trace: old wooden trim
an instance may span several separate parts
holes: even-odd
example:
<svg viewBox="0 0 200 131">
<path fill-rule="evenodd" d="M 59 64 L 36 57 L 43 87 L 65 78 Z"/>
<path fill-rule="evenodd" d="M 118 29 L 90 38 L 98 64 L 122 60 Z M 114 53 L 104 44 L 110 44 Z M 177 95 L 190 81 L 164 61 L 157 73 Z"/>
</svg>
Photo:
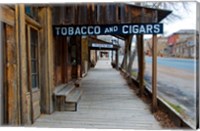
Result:
<svg viewBox="0 0 200 131">
<path fill-rule="evenodd" d="M 137 80 L 139 80 L 140 72 L 141 68 L 140 65 L 140 61 L 141 57 L 140 59 L 141 56 L 139 55 L 140 53 L 141 48 L 140 50 L 141 47 L 140 42 L 140 36 L 138 35 L 136 35 L 136 44 L 137 52 L 138 60 L 137 58 L 138 62 L 137 61 L 138 65 L 138 71 Z"/>
<path fill-rule="evenodd" d="M 0 20 L 0 21 L 12 26 L 16 25 L 15 24 L 15 14 L 14 9 L 13 11 L 10 7 L 6 6 L 0 6 L 1 11 Z"/>
<path fill-rule="evenodd" d="M 119 60 L 118 56 L 120 55 L 118 55 L 119 53 L 117 48 L 115 51 L 115 63 L 116 61 L 115 65 L 116 64 L 115 68 L 118 70 L 119 66 Z"/>
<path fill-rule="evenodd" d="M 152 57 L 152 110 L 154 113 L 157 109 L 157 35 L 153 35 L 152 48 L 153 49 L 152 54 L 153 52 Z"/>
<path fill-rule="evenodd" d="M 132 65 L 133 61 L 132 60 L 131 47 L 132 49 L 132 41 L 133 35 L 129 36 L 128 40 L 130 44 L 129 45 L 128 51 L 129 59 L 129 64 L 127 66 L 127 71 L 129 74 L 130 75 L 131 75 Z"/>
<path fill-rule="evenodd" d="M 18 116 L 17 120 L 18 118 L 18 124 L 20 125 L 22 123 L 21 116 L 22 111 L 20 105 L 21 107 L 21 101 L 20 97 L 21 91 L 20 89 L 21 85 L 20 76 L 21 78 L 20 71 L 21 71 L 20 66 L 21 65 L 20 60 L 20 56 L 19 58 L 20 54 L 20 50 L 19 39 L 18 35 L 19 37 L 18 31 L 19 33 L 19 25 L 17 19 L 18 19 L 19 11 L 18 12 L 19 8 L 16 4 L 15 6 L 15 22 L 16 20 L 15 28 L 16 32 L 15 36 L 15 40 L 17 49 L 17 79 L 18 77 L 17 84 L 17 95 L 18 93 L 17 102 L 18 108 L 17 110 Z"/>
<path fill-rule="evenodd" d="M 3 79 L 4 79 L 3 75 L 4 77 L 3 73 L 4 75 L 3 60 L 4 53 L 3 46 L 3 42 L 4 44 L 2 36 L 3 37 L 4 37 L 3 34 L 5 34 L 1 32 L 3 32 L 3 25 L 4 24 L 0 23 L 0 33 L 1 31 L 0 38 L 0 44 L 1 42 L 0 47 L 0 71 L 1 69 L 0 76 L 0 126 L 3 125 L 3 118 L 4 114 L 3 109 L 4 108 L 3 101 L 4 97 L 3 99 L 4 96 L 3 93 L 4 95 L 3 90 Z M 2 11 L 1 7 L 0 9 L 0 13 Z"/>
<path fill-rule="evenodd" d="M 26 124 L 27 120 L 27 118 L 26 97 L 28 80 L 27 71 L 27 60 L 26 47 L 26 43 L 25 22 L 25 12 L 24 5 L 22 4 L 18 4 L 20 5 L 16 5 L 17 12 L 18 12 L 16 17 L 16 22 L 18 26 L 18 32 L 15 34 L 18 34 L 18 38 L 19 54 L 19 73 L 21 74 L 19 78 L 20 83 L 20 95 L 19 93 L 20 98 L 21 116 L 21 123 L 22 125 Z"/>
<path fill-rule="evenodd" d="M 25 16 L 26 22 L 27 23 L 34 26 L 35 27 L 39 29 L 43 29 L 42 28 L 41 24 L 36 21 L 28 16 L 27 15 Z"/>
<path fill-rule="evenodd" d="M 30 41 L 30 27 L 27 27 L 27 34 L 28 32 L 27 37 L 28 38 L 26 42 L 27 42 L 27 51 L 28 63 L 27 61 L 28 65 L 27 68 L 28 72 L 27 72 L 29 77 L 28 78 L 28 92 L 30 93 L 26 94 L 30 96 L 30 114 L 27 115 L 30 115 L 31 119 L 30 117 L 31 121 L 32 124 L 34 122 L 33 117 L 34 116 L 33 113 L 33 106 L 32 95 L 31 80 L 30 74 L 31 66 L 31 61 L 29 60 L 31 57 Z"/>
<path fill-rule="evenodd" d="M 42 73 L 40 74 L 41 90 L 41 112 L 49 114 L 53 112 L 53 104 L 52 91 L 54 88 L 54 82 L 53 78 L 54 72 L 53 73 L 54 67 L 53 57 L 54 55 L 53 50 L 52 25 L 51 7 L 45 7 L 41 9 L 39 14 L 40 20 L 40 22 L 43 28 L 40 33 L 41 37 L 41 46 L 40 44 L 41 49 L 43 49 L 46 51 L 40 51 L 41 58 L 40 61 L 40 66 Z"/>
<path fill-rule="evenodd" d="M 128 61 L 127 60 L 130 54 L 130 51 L 129 51 L 131 47 L 132 35 L 128 35 L 125 40 L 125 50 L 124 48 L 125 52 L 122 63 L 121 67 L 127 71 L 128 67 Z"/>
<path fill-rule="evenodd" d="M 143 39 L 143 35 L 138 35 L 137 37 L 136 35 L 137 41 L 137 45 L 138 59 L 138 69 L 139 69 L 137 78 L 139 81 L 140 96 L 142 97 L 144 93 L 144 50 Z"/>
<path fill-rule="evenodd" d="M 135 49 L 132 53 L 129 59 L 128 72 L 130 76 L 132 73 L 132 67 L 134 60 L 136 56 L 136 54 L 137 48 L 135 48 Z M 137 44 L 135 45 L 137 46 Z"/>
<path fill-rule="evenodd" d="M 143 35 L 142 34 L 140 40 L 141 44 L 140 42 L 141 46 L 140 51 L 141 60 L 140 62 L 141 68 L 141 72 L 139 82 L 140 80 L 140 86 L 141 92 L 140 90 L 140 95 L 141 97 L 144 93 L 144 69 L 145 65 L 144 54 L 144 45 L 143 41 L 144 43 L 143 39 Z"/>
</svg>

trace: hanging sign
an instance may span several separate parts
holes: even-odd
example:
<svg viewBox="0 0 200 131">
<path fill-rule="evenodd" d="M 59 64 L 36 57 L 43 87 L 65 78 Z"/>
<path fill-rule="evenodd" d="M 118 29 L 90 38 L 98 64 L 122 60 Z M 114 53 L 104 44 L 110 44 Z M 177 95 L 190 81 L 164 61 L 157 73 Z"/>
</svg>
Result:
<svg viewBox="0 0 200 131">
<path fill-rule="evenodd" d="M 113 45 L 109 44 L 104 44 L 92 43 L 92 47 L 101 48 L 113 48 Z"/>
<path fill-rule="evenodd" d="M 162 34 L 163 32 L 163 24 L 159 23 L 148 23 L 150 24 L 144 23 L 146 24 L 125 24 L 107 25 L 75 25 L 69 26 L 71 25 L 66 26 L 62 25 L 54 25 L 53 28 L 53 32 L 55 36 L 75 36 L 94 35 L 114 35 L 114 34 L 118 35 L 141 34 Z"/>
</svg>

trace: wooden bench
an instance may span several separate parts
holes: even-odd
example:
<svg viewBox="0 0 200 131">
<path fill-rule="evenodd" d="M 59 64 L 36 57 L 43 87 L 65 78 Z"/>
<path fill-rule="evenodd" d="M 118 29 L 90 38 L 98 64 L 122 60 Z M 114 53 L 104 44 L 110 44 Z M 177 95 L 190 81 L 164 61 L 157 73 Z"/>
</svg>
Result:
<svg viewBox="0 0 200 131">
<path fill-rule="evenodd" d="M 80 99 L 83 92 L 80 88 L 77 88 L 75 89 L 66 97 L 65 102 L 68 106 L 67 109 L 69 111 L 77 111 L 77 105 Z"/>
<path fill-rule="evenodd" d="M 54 107 L 56 111 L 77 111 L 77 106 L 78 102 L 80 99 L 82 94 L 82 90 L 80 88 L 76 88 L 74 82 L 69 82 L 68 84 L 64 84 L 57 87 L 56 88 L 54 91 Z"/>
</svg>

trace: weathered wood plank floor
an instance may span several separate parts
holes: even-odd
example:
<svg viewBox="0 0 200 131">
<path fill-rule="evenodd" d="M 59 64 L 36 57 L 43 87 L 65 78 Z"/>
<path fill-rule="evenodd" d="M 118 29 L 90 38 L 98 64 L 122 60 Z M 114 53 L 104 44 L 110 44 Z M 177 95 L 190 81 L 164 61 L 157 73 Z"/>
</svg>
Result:
<svg viewBox="0 0 200 131">
<path fill-rule="evenodd" d="M 78 105 L 78 112 L 55 112 L 50 115 L 43 115 L 32 125 L 38 127 L 54 127 L 58 128 L 62 127 L 69 128 L 86 128 L 117 129 L 160 129 L 161 127 L 154 117 L 151 113 L 148 106 L 133 93 L 126 83 L 126 82 L 122 77 L 119 72 L 111 68 L 109 61 L 102 60 L 98 62 L 95 69 L 91 69 L 86 77 L 82 79 L 83 95 Z"/>
</svg>

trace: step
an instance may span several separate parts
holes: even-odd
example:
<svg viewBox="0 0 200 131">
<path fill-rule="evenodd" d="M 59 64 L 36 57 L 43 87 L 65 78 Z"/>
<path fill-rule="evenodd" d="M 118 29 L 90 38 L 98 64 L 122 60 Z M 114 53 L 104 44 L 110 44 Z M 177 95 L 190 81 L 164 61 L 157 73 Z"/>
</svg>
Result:
<svg viewBox="0 0 200 131">
<path fill-rule="evenodd" d="M 56 94 L 65 87 L 68 85 L 66 84 L 61 84 L 63 85 L 56 86 L 54 92 L 52 93 Z"/>
<path fill-rule="evenodd" d="M 69 92 L 71 93 L 67 96 L 65 101 L 67 102 L 76 103 L 78 102 L 81 96 L 83 91 L 79 88 L 75 88 L 72 92 Z"/>
<path fill-rule="evenodd" d="M 75 88 L 75 84 L 74 86 L 73 82 L 68 83 L 64 88 L 63 88 L 54 95 L 58 96 L 66 96 Z"/>
</svg>

